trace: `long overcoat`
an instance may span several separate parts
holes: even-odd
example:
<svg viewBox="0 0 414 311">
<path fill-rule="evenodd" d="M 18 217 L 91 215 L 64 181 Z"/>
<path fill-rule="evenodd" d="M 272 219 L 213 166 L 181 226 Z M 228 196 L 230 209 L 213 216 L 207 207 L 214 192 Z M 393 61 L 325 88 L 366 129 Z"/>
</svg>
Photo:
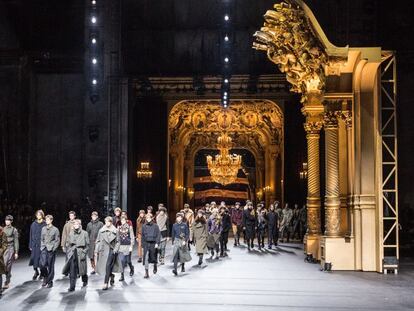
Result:
<svg viewBox="0 0 414 311">
<path fill-rule="evenodd" d="M 39 264 L 41 252 L 40 248 L 41 244 L 41 234 L 42 228 L 46 225 L 45 221 L 39 222 L 35 221 L 31 224 L 30 231 L 29 244 L 29 248 L 31 251 L 31 255 L 29 263 L 29 266 L 32 266 L 37 269 L 41 266 Z"/>
<path fill-rule="evenodd" d="M 69 234 L 67 238 L 65 247 L 67 251 L 66 256 L 67 260 L 63 268 L 63 274 L 68 274 L 70 271 L 70 265 L 72 257 L 76 252 L 78 264 L 78 276 L 87 275 L 87 256 L 90 245 L 89 237 L 86 231 L 81 229 L 77 230 L 72 230 Z"/>
<path fill-rule="evenodd" d="M 206 221 L 200 221 L 196 220 L 192 225 L 192 240 L 195 244 L 196 248 L 196 253 L 199 254 L 203 254 L 207 253 L 208 249 L 207 248 L 208 226 Z"/>
<path fill-rule="evenodd" d="M 115 254 L 114 257 L 115 263 L 112 272 L 115 273 L 122 273 L 122 265 L 118 254 L 120 245 L 119 240 L 118 233 L 117 229 L 113 226 L 109 227 L 105 226 L 100 229 L 97 239 L 95 247 L 96 259 L 96 272 L 101 275 L 105 275 L 106 271 L 106 267 L 107 261 L 111 251 Z"/>
<path fill-rule="evenodd" d="M 88 233 L 89 237 L 90 245 L 88 253 L 88 257 L 91 259 L 95 258 L 94 257 L 95 248 L 95 244 L 99 231 L 104 225 L 101 221 L 97 220 L 95 221 L 90 221 L 87 226 L 86 231 Z"/>
</svg>

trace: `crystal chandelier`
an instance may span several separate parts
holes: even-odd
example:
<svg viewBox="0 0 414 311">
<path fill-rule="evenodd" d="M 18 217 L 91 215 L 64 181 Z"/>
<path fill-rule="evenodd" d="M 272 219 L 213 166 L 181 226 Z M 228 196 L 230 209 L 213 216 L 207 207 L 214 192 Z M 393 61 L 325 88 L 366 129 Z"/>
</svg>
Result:
<svg viewBox="0 0 414 311">
<path fill-rule="evenodd" d="M 207 162 L 209 171 L 213 181 L 220 184 L 225 185 L 229 184 L 234 183 L 237 178 L 238 171 L 241 169 L 242 158 L 241 155 L 233 154 L 229 154 L 229 151 L 232 146 L 232 141 L 230 137 L 224 132 L 218 139 L 217 150 L 218 148 L 220 152 L 213 160 L 212 156 L 207 156 Z"/>
</svg>

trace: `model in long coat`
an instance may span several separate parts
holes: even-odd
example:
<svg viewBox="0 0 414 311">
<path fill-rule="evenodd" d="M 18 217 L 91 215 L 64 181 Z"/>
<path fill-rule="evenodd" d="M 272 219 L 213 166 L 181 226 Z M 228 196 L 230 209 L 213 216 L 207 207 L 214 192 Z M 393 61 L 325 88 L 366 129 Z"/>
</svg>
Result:
<svg viewBox="0 0 414 311">
<path fill-rule="evenodd" d="M 2 275 L 7 273 L 5 263 L 3 258 L 4 254 L 7 248 L 7 237 L 5 233 L 4 232 L 2 227 L 0 227 L 0 295 L 1 297 L 3 287 L 2 276 Z"/>
<path fill-rule="evenodd" d="M 208 236 L 207 245 L 211 252 L 211 258 L 215 257 L 214 256 L 214 251 L 216 251 L 216 258 L 214 259 L 219 259 L 219 246 L 220 238 L 222 231 L 222 223 L 221 218 L 216 209 L 214 209 L 209 219 L 208 220 Z"/>
<path fill-rule="evenodd" d="M 81 224 L 80 220 L 75 220 L 73 230 L 69 234 L 67 238 L 65 247 L 66 249 L 67 259 L 62 272 L 70 275 L 70 286 L 68 291 L 75 291 L 76 280 L 78 277 L 82 277 L 83 287 L 87 285 L 88 281 L 87 270 L 87 257 L 90 244 L 89 237 L 86 231 L 81 229 Z"/>
<path fill-rule="evenodd" d="M 187 244 L 189 239 L 189 228 L 187 224 L 183 222 L 184 214 L 182 213 L 177 213 L 176 218 L 176 223 L 173 224 L 171 237 L 173 246 L 173 253 L 172 258 L 174 265 L 173 273 L 177 276 L 177 270 L 178 262 L 182 263 L 181 264 L 181 272 L 185 272 L 185 262 L 191 261 L 191 256 L 188 250 Z"/>
<path fill-rule="evenodd" d="M 113 226 L 112 221 L 112 217 L 109 216 L 105 218 L 105 224 L 100 230 L 97 237 L 95 249 L 96 259 L 96 272 L 101 275 L 105 275 L 103 290 L 108 290 L 108 283 L 110 279 L 110 285 L 114 285 L 114 273 L 122 273 L 122 266 L 118 254 L 120 245 L 118 233 L 117 229 Z"/>
<path fill-rule="evenodd" d="M 208 251 L 207 245 L 208 231 L 208 227 L 206 219 L 205 219 L 203 210 L 199 210 L 192 225 L 192 231 L 191 229 L 192 234 L 191 239 L 194 244 L 195 242 L 196 252 L 199 257 L 198 266 L 202 265 L 203 261 L 203 257 Z"/>
<path fill-rule="evenodd" d="M 257 227 L 257 220 L 255 212 L 251 203 L 249 203 L 248 207 L 243 213 L 243 228 L 244 226 L 246 242 L 248 246 L 248 250 L 249 250 L 254 247 L 253 241 L 255 236 L 255 232 Z"/>
<path fill-rule="evenodd" d="M 35 280 L 40 276 L 40 262 L 39 264 L 41 253 L 41 236 L 42 228 L 46 226 L 44 219 L 44 214 L 42 210 L 38 210 L 35 215 L 37 219 L 31 224 L 29 238 L 29 249 L 31 253 L 29 264 L 29 266 L 33 266 L 34 271 L 35 271 L 32 279 Z"/>
<path fill-rule="evenodd" d="M 95 248 L 95 244 L 99 231 L 104 225 L 100 220 L 99 222 L 98 213 L 94 211 L 91 216 L 91 220 L 88 224 L 86 228 L 86 232 L 88 233 L 90 244 L 88 252 L 88 256 L 90 260 L 93 271 L 92 270 L 91 274 L 95 274 L 95 262 L 94 258 Z"/>
</svg>

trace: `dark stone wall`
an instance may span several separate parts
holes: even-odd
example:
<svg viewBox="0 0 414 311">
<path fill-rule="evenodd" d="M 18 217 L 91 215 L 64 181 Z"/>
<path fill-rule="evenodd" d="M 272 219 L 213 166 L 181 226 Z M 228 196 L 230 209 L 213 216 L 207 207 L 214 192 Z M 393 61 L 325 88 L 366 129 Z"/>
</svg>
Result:
<svg viewBox="0 0 414 311">
<path fill-rule="evenodd" d="M 32 96 L 30 122 L 30 174 L 33 192 L 33 201 L 39 203 L 45 201 L 51 204 L 68 207 L 74 203 L 79 204 L 82 198 L 83 174 L 83 152 L 82 148 L 83 140 L 84 83 L 82 74 L 34 74 L 32 82 Z"/>
</svg>

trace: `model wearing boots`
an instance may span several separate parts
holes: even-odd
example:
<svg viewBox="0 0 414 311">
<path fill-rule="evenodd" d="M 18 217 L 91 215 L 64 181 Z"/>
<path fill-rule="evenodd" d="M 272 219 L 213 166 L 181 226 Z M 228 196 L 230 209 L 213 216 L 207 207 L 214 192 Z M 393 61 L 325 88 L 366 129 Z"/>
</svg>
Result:
<svg viewBox="0 0 414 311">
<path fill-rule="evenodd" d="M 265 247 L 264 244 L 265 234 L 267 226 L 266 214 L 266 210 L 262 208 L 259 208 L 257 214 L 257 238 L 259 250 L 260 250 Z"/>
<path fill-rule="evenodd" d="M 154 265 L 153 269 L 153 273 L 156 274 L 157 272 L 157 253 L 159 245 L 161 240 L 161 236 L 159 226 L 153 222 L 153 215 L 147 212 L 146 217 L 146 221 L 142 228 L 142 241 L 144 253 L 143 252 L 144 258 L 143 263 L 145 267 L 145 274 L 144 278 L 149 278 L 149 273 L 148 271 L 150 262 Z"/>
<path fill-rule="evenodd" d="M 92 275 L 96 273 L 95 268 L 96 265 L 94 256 L 95 250 L 95 244 L 99 231 L 103 226 L 104 225 L 99 219 L 98 213 L 95 210 L 91 215 L 91 220 L 88 224 L 86 230 L 87 233 L 89 238 L 90 244 L 88 252 L 88 257 L 89 257 L 92 269 L 91 273 Z"/>
<path fill-rule="evenodd" d="M 88 233 L 84 230 L 82 230 L 81 221 L 80 219 L 75 219 L 73 226 L 73 230 L 69 234 L 67 238 L 65 247 L 67 251 L 67 259 L 62 271 L 63 274 L 69 274 L 70 284 L 68 291 L 71 292 L 75 290 L 77 278 L 81 277 L 82 281 L 82 287 L 86 287 L 88 283 L 87 266 L 87 260 L 90 243 Z"/>
<path fill-rule="evenodd" d="M 199 258 L 198 266 L 202 266 L 204 254 L 208 252 L 207 244 L 208 232 L 208 228 L 207 221 L 205 217 L 205 213 L 202 209 L 198 210 L 198 211 L 193 223 L 191 233 L 192 231 L 191 241 L 195 244 L 196 252 Z"/>
<path fill-rule="evenodd" d="M 44 213 L 41 209 L 35 212 L 35 221 L 31 225 L 30 230 L 29 245 L 29 249 L 31 252 L 29 266 L 33 266 L 34 271 L 33 280 L 37 280 L 38 276 L 44 277 L 40 275 L 40 265 L 39 263 L 41 251 L 40 249 L 41 245 L 41 233 L 42 229 L 46 224 L 44 218 Z"/>
<path fill-rule="evenodd" d="M 220 211 L 220 215 L 222 224 L 222 231 L 220 237 L 220 257 L 227 257 L 227 251 L 228 251 L 227 247 L 229 232 L 231 228 L 231 217 L 230 217 L 228 209 L 225 207 L 221 207 Z"/>
<path fill-rule="evenodd" d="M 139 215 L 136 221 L 136 237 L 137 245 L 138 259 L 138 263 L 141 263 L 142 261 L 143 254 L 142 243 L 142 227 L 145 222 L 145 210 L 140 210 L 139 213 Z"/>
<path fill-rule="evenodd" d="M 122 273 L 122 265 L 119 258 L 118 254 L 120 246 L 119 238 L 117 229 L 113 225 L 112 221 L 113 221 L 112 217 L 108 216 L 105 219 L 105 224 L 100 230 L 97 237 L 95 250 L 96 262 L 96 272 L 100 275 L 105 275 L 104 282 L 103 290 L 107 290 L 109 281 L 111 286 L 113 286 L 115 282 L 115 277 L 114 273 Z"/>
<path fill-rule="evenodd" d="M 158 207 L 158 213 L 156 218 L 156 222 L 160 230 L 161 238 L 160 244 L 159 247 L 159 261 L 160 265 L 164 265 L 165 261 L 165 255 L 166 245 L 168 240 L 169 234 L 169 221 L 167 211 L 163 204 L 159 204 Z"/>
<path fill-rule="evenodd" d="M 120 226 L 118 226 L 118 233 L 120 246 L 119 249 L 119 255 L 122 266 L 122 272 L 119 281 L 122 282 L 125 280 L 124 275 L 124 271 L 126 266 L 128 265 L 130 269 L 130 276 L 132 277 L 134 274 L 134 266 L 132 265 L 131 256 L 133 248 L 135 242 L 135 238 L 133 228 L 128 221 L 127 217 L 124 213 L 120 219 Z"/>
<path fill-rule="evenodd" d="M 253 209 L 253 205 L 250 201 L 248 204 L 247 202 L 247 208 L 243 213 L 243 228 L 245 231 L 245 235 L 246 241 L 248 248 L 249 252 L 254 246 L 253 241 L 255 236 L 255 232 L 257 228 L 257 220 L 255 210 Z"/>
<path fill-rule="evenodd" d="M 220 238 L 222 231 L 222 223 L 221 218 L 218 212 L 217 208 L 214 208 L 210 217 L 208 221 L 208 234 L 209 234 L 207 243 L 210 251 L 211 253 L 211 259 L 215 258 L 214 257 L 214 253 L 216 255 L 215 259 L 219 260 L 220 242 Z"/>
<path fill-rule="evenodd" d="M 266 216 L 267 220 L 268 240 L 268 248 L 271 249 L 273 245 L 277 246 L 279 230 L 278 225 L 279 222 L 278 215 L 275 210 L 275 206 L 271 203 L 270 208 L 270 209 Z"/>
<path fill-rule="evenodd" d="M 173 247 L 173 251 L 172 260 L 174 264 L 173 274 L 177 276 L 178 261 L 181 265 L 181 272 L 185 272 L 185 262 L 191 261 L 191 256 L 188 250 L 187 244 L 189 239 L 189 229 L 187 224 L 183 221 L 184 217 L 184 213 L 176 213 L 176 221 L 173 226 L 171 235 Z"/>
<path fill-rule="evenodd" d="M 235 207 L 231 209 L 231 216 L 232 228 L 234 239 L 234 246 L 240 246 L 240 237 L 242 233 L 243 229 L 242 221 L 243 215 L 243 211 L 240 206 L 240 202 L 235 202 Z"/>
<path fill-rule="evenodd" d="M 55 265 L 56 253 L 59 246 L 60 240 L 60 233 L 58 229 L 53 225 L 53 216 L 48 214 L 45 218 L 46 226 L 42 227 L 41 238 L 41 252 L 40 265 L 42 273 L 44 277 L 42 287 L 46 287 L 49 288 L 53 287 L 53 283 L 55 271 Z"/>
<path fill-rule="evenodd" d="M 19 237 L 18 232 L 16 228 L 12 226 L 13 216 L 9 215 L 5 217 L 5 226 L 2 231 L 6 234 L 7 242 L 7 247 L 3 255 L 6 268 L 6 280 L 3 289 L 8 289 L 10 284 L 11 278 L 11 274 L 12 268 L 14 261 L 18 259 L 19 245 Z"/>
</svg>

